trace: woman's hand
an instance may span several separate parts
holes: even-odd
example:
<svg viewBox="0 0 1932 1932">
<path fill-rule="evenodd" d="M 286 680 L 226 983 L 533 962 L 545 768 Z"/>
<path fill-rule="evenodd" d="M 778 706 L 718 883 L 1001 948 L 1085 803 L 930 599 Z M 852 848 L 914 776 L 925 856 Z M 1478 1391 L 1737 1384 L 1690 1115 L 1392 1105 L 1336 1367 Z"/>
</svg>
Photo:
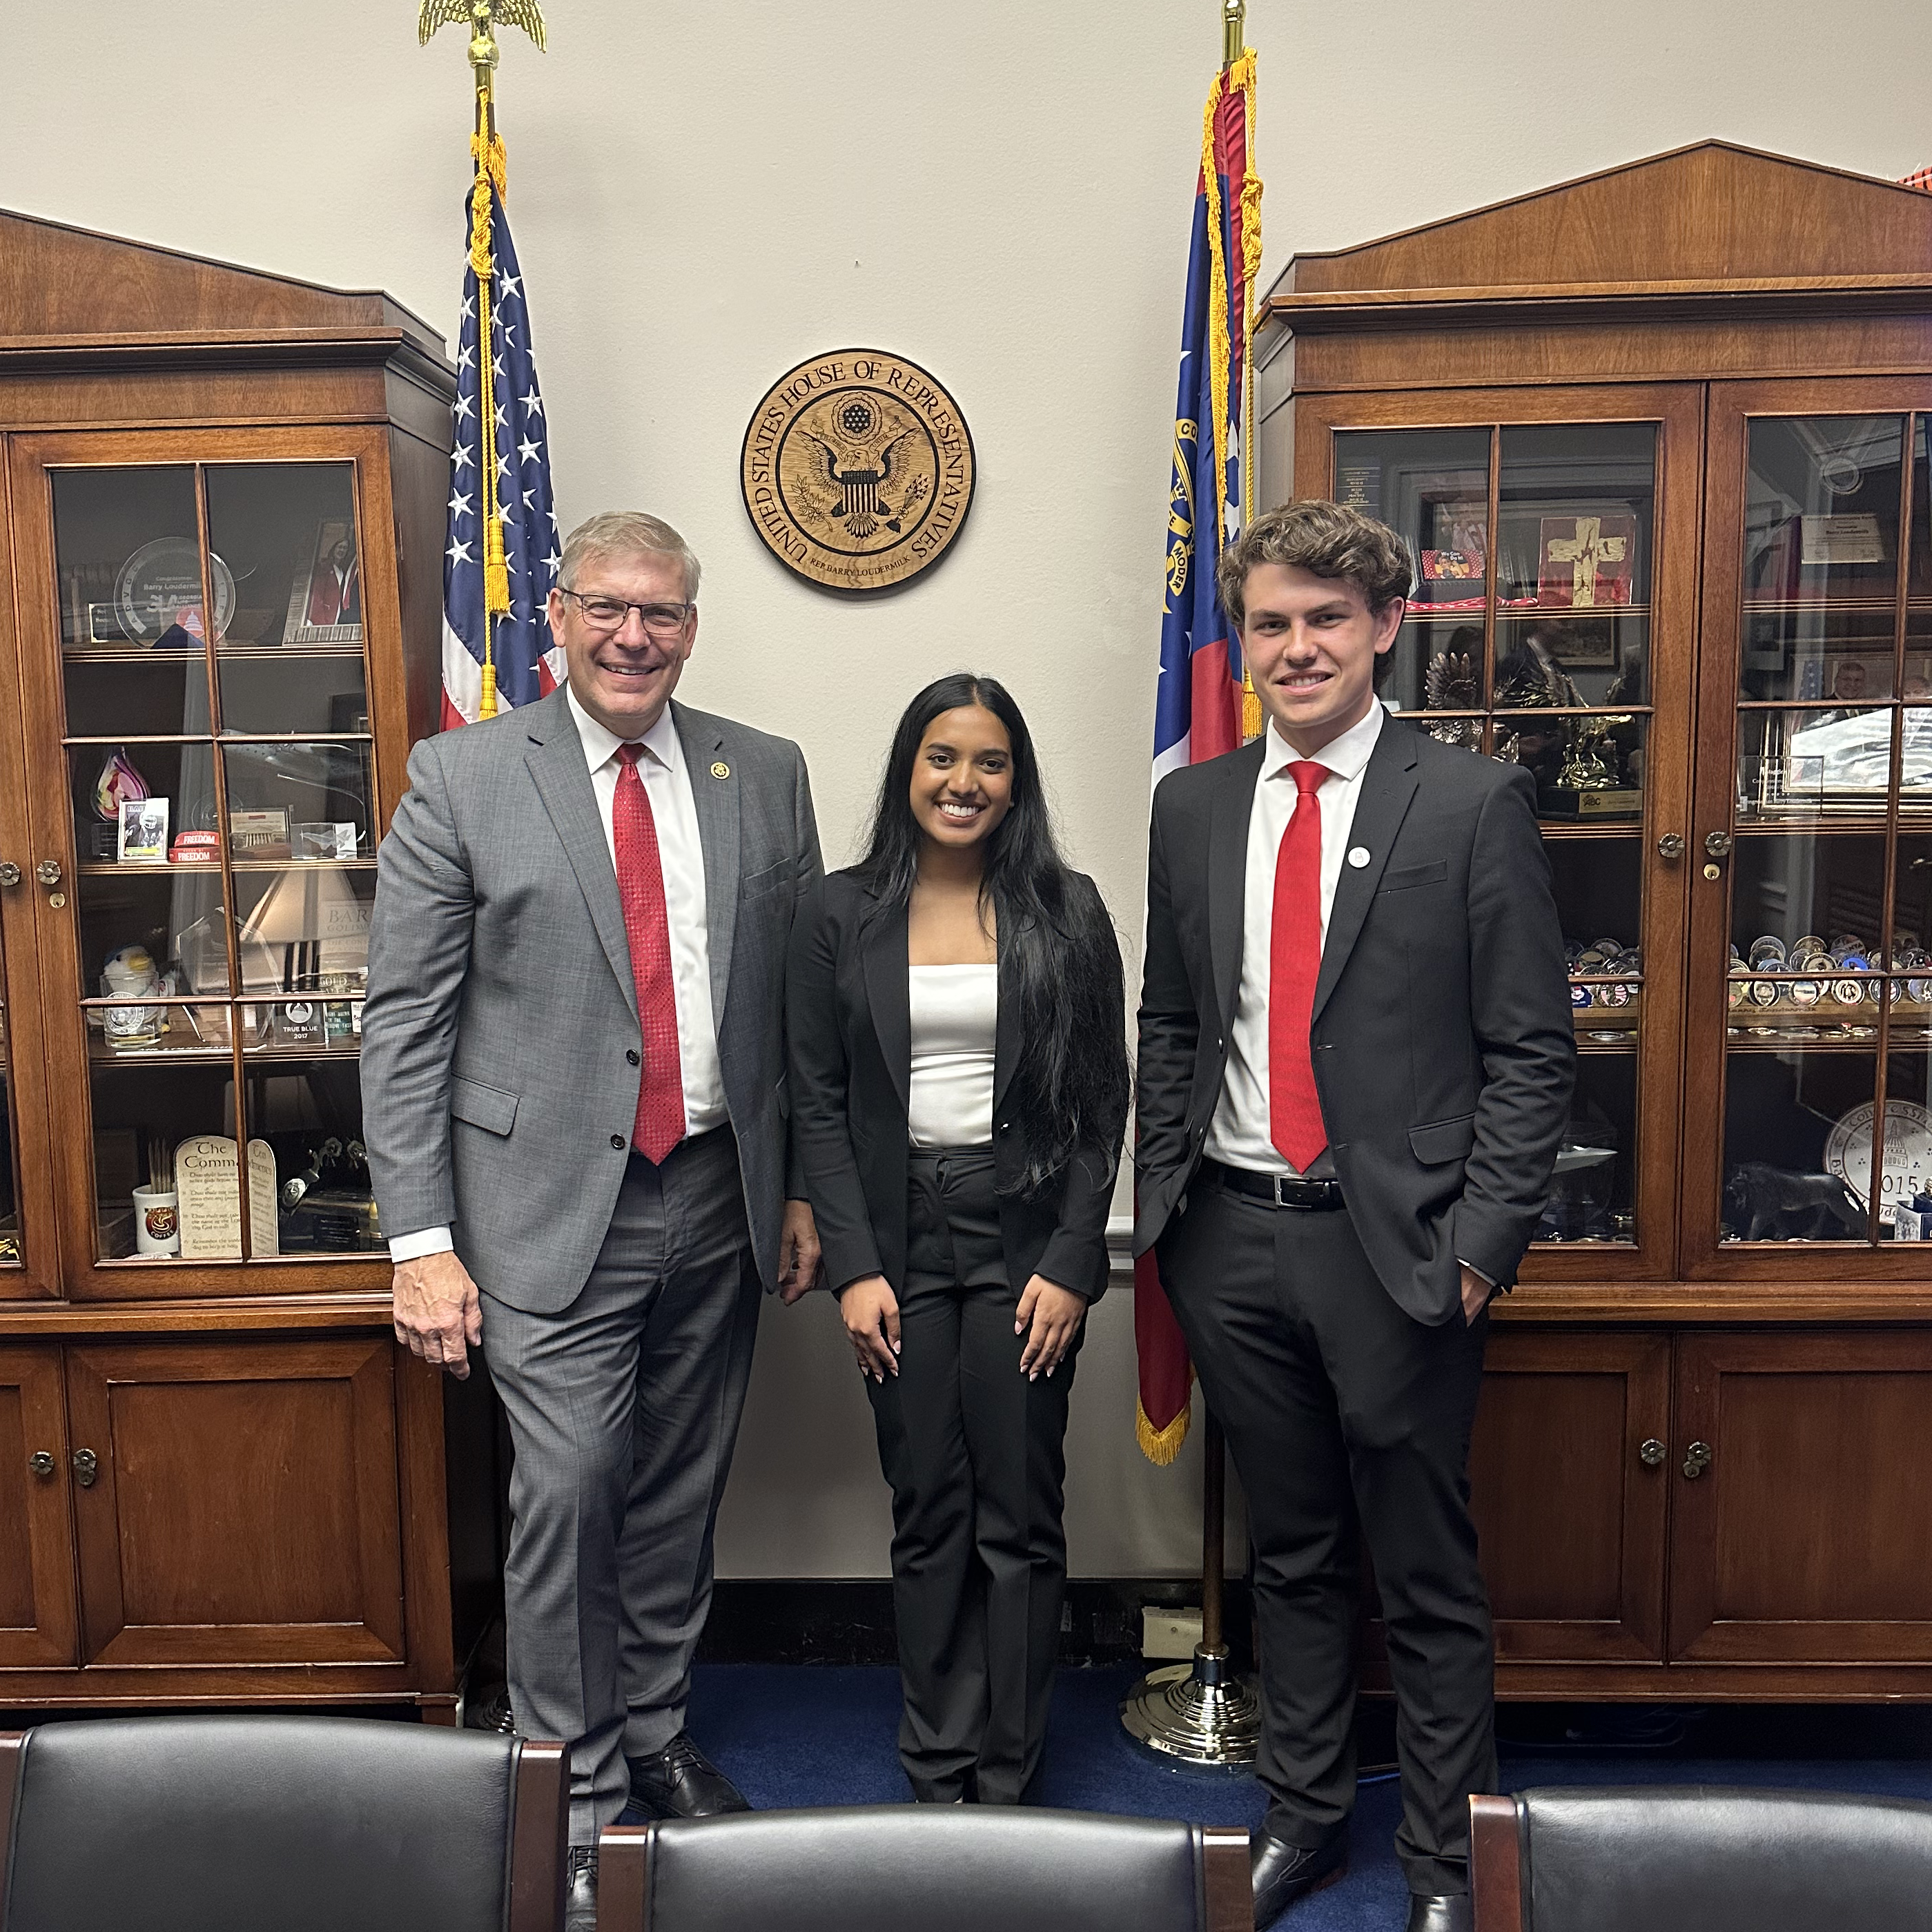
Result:
<svg viewBox="0 0 1932 1932">
<path fill-rule="evenodd" d="M 1031 1278 L 1016 1308 L 1016 1334 L 1030 1334 L 1018 1366 L 1029 1381 L 1036 1380 L 1042 1372 L 1051 1376 L 1072 1345 L 1088 1309 L 1086 1298 L 1036 1274 Z"/>
<path fill-rule="evenodd" d="M 838 1298 L 842 1318 L 862 1372 L 882 1384 L 887 1374 L 897 1376 L 901 1344 L 898 1306 L 892 1290 L 883 1276 L 875 1275 L 856 1280 L 842 1291 Z"/>
</svg>

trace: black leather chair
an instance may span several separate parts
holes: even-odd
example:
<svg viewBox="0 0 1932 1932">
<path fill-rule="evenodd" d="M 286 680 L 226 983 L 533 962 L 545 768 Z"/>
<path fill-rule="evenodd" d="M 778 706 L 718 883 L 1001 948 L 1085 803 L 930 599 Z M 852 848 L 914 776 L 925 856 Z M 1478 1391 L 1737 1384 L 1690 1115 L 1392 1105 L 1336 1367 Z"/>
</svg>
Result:
<svg viewBox="0 0 1932 1932">
<path fill-rule="evenodd" d="M 750 1814 L 607 1829 L 600 1838 L 598 1932 L 1252 1932 L 1247 1832 L 1172 1822 L 1028 1808 L 897 1805 Z"/>
<path fill-rule="evenodd" d="M 490 1734 L 374 1720 L 293 1717 L 160 1717 L 64 1722 L 0 1736 L 0 1932 L 560 1932 L 569 1780 L 565 1748 Z"/>
<path fill-rule="evenodd" d="M 1932 1804 L 1875 1797 L 1742 1788 L 1658 1787 L 1536 1789 L 1510 1797 L 1472 1798 L 1472 1887 L 1477 1932 L 1932 1932 Z"/>
</svg>

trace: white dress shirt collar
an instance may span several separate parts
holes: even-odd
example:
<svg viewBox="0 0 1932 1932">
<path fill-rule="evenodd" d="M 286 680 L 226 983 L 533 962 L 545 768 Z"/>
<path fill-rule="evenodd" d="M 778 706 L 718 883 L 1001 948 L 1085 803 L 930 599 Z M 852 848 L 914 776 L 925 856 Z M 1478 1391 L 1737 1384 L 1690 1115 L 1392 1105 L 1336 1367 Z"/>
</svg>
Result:
<svg viewBox="0 0 1932 1932">
<path fill-rule="evenodd" d="M 588 768 L 593 772 L 612 760 L 625 742 L 637 742 L 668 771 L 676 774 L 681 767 L 681 745 L 668 702 L 651 728 L 636 740 L 626 740 L 614 734 L 582 706 L 572 688 L 566 686 L 566 698 L 582 742 Z"/>
<path fill-rule="evenodd" d="M 1312 761 L 1321 764 L 1333 775 L 1352 782 L 1366 767 L 1382 730 L 1385 708 L 1378 698 L 1373 701 L 1366 716 L 1312 754 Z M 1262 775 L 1264 779 L 1279 776 L 1289 764 L 1302 760 L 1303 754 L 1293 748 L 1282 736 L 1272 716 L 1267 724 Z"/>
</svg>

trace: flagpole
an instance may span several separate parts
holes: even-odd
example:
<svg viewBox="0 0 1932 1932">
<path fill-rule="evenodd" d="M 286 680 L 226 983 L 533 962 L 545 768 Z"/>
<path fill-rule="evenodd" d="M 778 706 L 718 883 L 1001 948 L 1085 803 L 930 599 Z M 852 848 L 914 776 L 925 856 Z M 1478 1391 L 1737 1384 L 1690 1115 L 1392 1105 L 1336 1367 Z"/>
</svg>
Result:
<svg viewBox="0 0 1932 1932">
<path fill-rule="evenodd" d="M 1261 1715 L 1259 1695 L 1253 1679 L 1232 1670 L 1225 1628 L 1226 1443 L 1222 1429 L 1206 1404 L 1203 1391 L 1202 1634 L 1190 1664 L 1168 1666 L 1148 1673 L 1130 1691 L 1120 1710 L 1124 1728 L 1153 1751 L 1190 1765 L 1245 1775 L 1257 1760 Z M 1251 452 L 1251 334 L 1244 316 L 1240 404 L 1241 515 L 1244 524 L 1254 514 L 1252 494 L 1255 467 Z M 1244 55 L 1245 0 L 1220 0 L 1223 28 L 1223 71 L 1233 68 Z M 1245 711 L 1256 703 L 1244 664 Z"/>
</svg>

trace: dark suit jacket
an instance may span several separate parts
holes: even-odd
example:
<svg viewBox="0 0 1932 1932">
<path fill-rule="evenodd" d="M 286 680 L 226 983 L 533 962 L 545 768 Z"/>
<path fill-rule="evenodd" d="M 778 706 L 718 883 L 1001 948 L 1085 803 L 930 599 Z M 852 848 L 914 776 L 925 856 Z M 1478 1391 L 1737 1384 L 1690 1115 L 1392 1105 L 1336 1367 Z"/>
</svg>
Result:
<svg viewBox="0 0 1932 1932">
<path fill-rule="evenodd" d="M 880 910 L 854 871 L 830 874 L 802 903 L 794 929 L 788 988 L 791 1127 L 820 1237 L 828 1282 L 836 1289 L 876 1273 L 902 1292 L 906 1272 L 910 1054 L 908 916 L 903 909 Z M 1000 919 L 1000 993 L 995 1045 L 993 1147 L 1008 1276 L 1017 1294 L 1034 1273 L 1096 1300 L 1107 1286 L 1106 1226 L 1124 1121 L 1115 1124 L 1107 1144 L 1084 1149 L 1068 1164 L 1060 1188 L 1030 1198 L 1010 1190 L 1024 1169 L 1027 1124 L 1008 1108 L 1009 1090 L 1020 1055 L 1017 998 L 1009 979 L 1008 920 Z M 1091 913 L 1108 922 L 1097 890 L 1084 875 L 1073 874 L 1076 890 L 1090 896 Z M 1114 1024 L 1124 1027 L 1124 993 Z"/>
<path fill-rule="evenodd" d="M 1364 772 L 1348 844 L 1370 854 L 1366 866 L 1341 868 L 1316 991 L 1311 1033 L 1313 1071 L 1347 1210 L 1376 1275 L 1398 1305 L 1425 1324 L 1447 1322 L 1460 1309 L 1460 1262 L 1510 1285 L 1545 1203 L 1574 1083 L 1574 1046 L 1564 950 L 1528 772 L 1432 740 L 1389 718 Z M 1150 1247 L 1183 1202 L 1220 1098 L 1241 968 L 1246 844 L 1264 746 L 1262 742 L 1168 776 L 1154 794 L 1138 1070 L 1136 1253 Z"/>
</svg>

